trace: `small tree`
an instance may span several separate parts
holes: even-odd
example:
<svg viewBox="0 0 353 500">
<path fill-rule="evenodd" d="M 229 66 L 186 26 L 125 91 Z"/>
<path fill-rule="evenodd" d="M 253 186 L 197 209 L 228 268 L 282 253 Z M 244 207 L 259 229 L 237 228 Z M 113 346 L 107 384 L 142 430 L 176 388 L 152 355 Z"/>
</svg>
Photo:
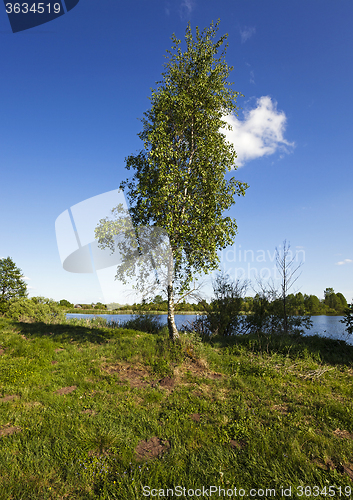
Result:
<svg viewBox="0 0 353 500">
<path fill-rule="evenodd" d="M 6 311 L 8 304 L 11 299 L 18 298 L 23 298 L 27 296 L 27 285 L 23 279 L 23 275 L 21 269 L 18 268 L 10 257 L 0 259 L 0 311 Z"/>
<path fill-rule="evenodd" d="M 300 275 L 296 275 L 297 271 L 302 265 L 302 263 L 295 265 L 295 257 L 291 257 L 290 244 L 285 241 L 283 243 L 283 250 L 281 254 L 276 247 L 276 265 L 278 270 L 281 277 L 281 295 L 283 311 L 283 323 L 284 333 L 287 334 L 288 332 L 288 321 L 287 300 L 288 292 L 297 280 Z"/>
<path fill-rule="evenodd" d="M 228 275 L 223 273 L 219 273 L 213 282 L 213 286 L 214 298 L 209 306 L 205 325 L 212 333 L 216 333 L 221 336 L 228 336 L 235 333 L 239 333 L 243 328 L 243 323 L 241 313 L 243 302 L 248 284 L 247 282 L 241 282 L 240 280 L 232 281 Z"/>
<path fill-rule="evenodd" d="M 231 244 L 237 231 L 236 220 L 221 215 L 235 203 L 234 196 L 245 195 L 247 185 L 232 178 L 226 182 L 225 173 L 235 167 L 236 153 L 233 146 L 227 140 L 221 129 L 229 127 L 223 117 L 236 110 L 236 99 L 239 93 L 231 90 L 228 78 L 231 69 L 225 61 L 226 46 L 218 58 L 218 52 L 226 40 L 226 36 L 214 41 L 219 22 L 200 32 L 197 27 L 195 40 L 189 24 L 185 34 L 186 51 L 182 53 L 180 40 L 172 36 L 173 45 L 167 56 L 166 70 L 162 74 L 163 79 L 156 90 L 152 90 L 151 109 L 144 114 L 143 131 L 138 135 L 144 144 L 144 149 L 137 154 L 129 156 L 126 161 L 126 168 L 135 170 L 133 178 L 122 183 L 120 187 L 126 191 L 130 206 L 130 214 L 134 227 L 161 228 L 167 236 L 169 241 L 166 263 L 165 291 L 168 299 L 168 322 L 169 336 L 174 341 L 179 337 L 174 318 L 174 297 L 191 295 L 190 285 L 194 273 L 208 273 L 218 268 L 219 260 L 217 252 Z M 104 219 L 96 232 L 101 246 L 108 246 L 111 227 Z M 141 233 L 136 235 L 138 240 L 144 239 Z M 130 258 L 130 270 L 134 264 Z"/>
<path fill-rule="evenodd" d="M 251 314 L 247 316 L 247 322 L 248 328 L 251 333 L 273 333 L 278 331 L 281 319 L 278 314 L 278 295 L 274 285 L 272 282 L 265 283 L 259 279 L 257 279 L 257 284 L 256 288 L 253 287 L 255 294 L 252 300 Z"/>
</svg>

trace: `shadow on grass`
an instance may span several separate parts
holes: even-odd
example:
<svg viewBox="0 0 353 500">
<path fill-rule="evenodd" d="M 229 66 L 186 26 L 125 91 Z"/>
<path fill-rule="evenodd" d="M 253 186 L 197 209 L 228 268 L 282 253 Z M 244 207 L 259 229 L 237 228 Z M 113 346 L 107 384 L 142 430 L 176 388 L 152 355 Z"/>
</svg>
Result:
<svg viewBox="0 0 353 500">
<path fill-rule="evenodd" d="M 136 331 L 152 334 L 165 335 L 167 327 L 160 322 L 159 317 L 147 314 L 137 314 L 135 318 L 122 322 L 114 322 L 108 323 L 106 319 L 102 318 L 78 319 L 70 319 L 63 322 L 54 323 L 36 322 L 20 322 L 15 320 L 0 318 L 0 326 L 10 325 L 18 330 L 27 337 L 35 338 L 40 337 L 49 337 L 53 340 L 60 343 L 66 341 L 78 343 L 84 343 L 88 342 L 98 344 L 102 344 L 107 343 L 110 339 L 125 336 L 132 336 L 136 335 Z"/>
<path fill-rule="evenodd" d="M 130 336 L 136 334 L 136 331 L 129 329 L 100 326 L 92 324 L 85 326 L 81 324 L 74 324 L 68 323 L 48 324 L 41 322 L 28 323 L 11 320 L 6 320 L 3 326 L 7 325 L 13 327 L 28 338 L 38 338 L 49 337 L 55 342 L 59 343 L 64 342 L 86 343 L 101 344 L 107 343 L 110 339 L 126 335 Z"/>
</svg>

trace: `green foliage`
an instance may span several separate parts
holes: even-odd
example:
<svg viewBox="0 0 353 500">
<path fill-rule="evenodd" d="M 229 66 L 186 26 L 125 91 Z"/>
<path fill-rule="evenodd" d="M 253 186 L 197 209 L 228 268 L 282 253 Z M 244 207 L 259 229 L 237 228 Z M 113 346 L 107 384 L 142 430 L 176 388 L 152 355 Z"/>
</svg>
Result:
<svg viewBox="0 0 353 500">
<path fill-rule="evenodd" d="M 237 110 L 236 99 L 239 93 L 232 90 L 228 79 L 231 69 L 224 60 L 227 46 L 218 54 L 228 36 L 222 36 L 217 42 L 215 39 L 219 23 L 201 31 L 197 27 L 195 39 L 189 23 L 185 34 L 186 50 L 182 52 L 181 41 L 172 35 L 172 47 L 167 56 L 168 61 L 157 88 L 152 90 L 151 109 L 143 114 L 143 130 L 138 135 L 145 147 L 136 155 L 130 155 L 126 160 L 126 169 L 135 171 L 133 177 L 121 183 L 120 187 L 125 191 L 130 205 L 129 214 L 141 240 L 141 228 L 159 228 L 169 239 L 170 249 L 165 263 L 168 268 L 165 289 L 168 297 L 169 331 L 172 338 L 178 337 L 174 321 L 174 294 L 183 295 L 189 288 L 194 273 L 208 273 L 218 268 L 219 262 L 217 251 L 231 244 L 237 231 L 236 220 L 222 215 L 235 203 L 234 196 L 244 196 L 248 185 L 233 178 L 226 180 L 225 174 L 235 168 L 236 153 L 232 144 L 227 141 L 222 129 L 229 128 L 223 117 Z M 115 223 L 103 219 L 95 232 L 101 246 L 111 246 Z M 129 268 L 119 266 L 124 274 L 135 279 L 136 245 L 131 244 L 131 253 L 127 256 L 121 251 Z M 146 287 L 145 277 L 148 273 L 145 268 L 141 286 Z M 126 217 L 120 227 L 127 228 L 129 221 Z M 119 212 L 123 207 L 116 207 Z"/>
<path fill-rule="evenodd" d="M 160 295 L 156 295 L 153 301 L 154 304 L 162 304 L 164 302 L 162 296 Z"/>
<path fill-rule="evenodd" d="M 23 279 L 23 275 L 21 269 L 18 268 L 10 257 L 0 259 L 0 313 L 5 312 L 8 308 L 8 304 L 11 299 L 23 297 L 27 297 L 27 285 Z"/>
<path fill-rule="evenodd" d="M 227 336 L 235 333 L 239 333 L 243 325 L 243 317 L 240 315 L 242 308 L 246 287 L 246 283 L 241 283 L 238 279 L 235 283 L 231 281 L 229 275 L 219 273 L 213 283 L 214 300 L 211 303 L 207 311 L 205 325 L 210 332 L 221 336 Z"/>
<path fill-rule="evenodd" d="M 107 309 L 107 305 L 104 304 L 100 302 L 97 302 L 95 306 L 96 309 Z"/>
<path fill-rule="evenodd" d="M 63 299 L 59 301 L 59 305 L 62 307 L 67 308 L 74 308 L 74 304 L 71 303 L 65 299 Z"/>
<path fill-rule="evenodd" d="M 123 307 L 118 303 L 115 302 L 107 304 L 107 309 L 110 311 L 117 310 Z"/>
<path fill-rule="evenodd" d="M 326 288 L 324 292 L 324 303 L 326 307 L 326 311 L 329 313 L 338 314 L 343 314 L 347 306 L 347 302 L 345 298 L 342 293 L 335 293 L 333 288 Z"/>
<path fill-rule="evenodd" d="M 317 296 L 313 295 L 307 296 L 309 295 L 305 295 L 304 298 L 304 302 L 305 310 L 306 314 L 314 315 L 323 314 L 324 309 L 325 309 L 323 305 L 320 301 Z"/>
<path fill-rule="evenodd" d="M 43 322 L 48 323 L 62 321 L 65 319 L 65 315 L 62 309 L 54 300 L 41 297 L 13 299 L 9 302 L 8 309 L 6 313 L 7 317 L 18 321 L 29 322 Z"/>
<path fill-rule="evenodd" d="M 287 298 L 287 310 L 288 314 L 293 315 L 301 315 L 305 314 L 305 307 L 304 298 L 303 294 L 300 292 L 296 294 L 289 294 Z"/>
<path fill-rule="evenodd" d="M 133 329 L 149 333 L 159 333 L 164 327 L 160 321 L 160 317 L 155 315 L 147 314 L 136 314 L 135 317 L 124 322 L 119 325 L 123 328 L 129 329 Z"/>
<path fill-rule="evenodd" d="M 196 27 L 196 40 L 192 34 L 191 28 L 188 24 L 185 38 L 187 50 L 182 53 L 180 40 L 173 35 L 173 45 L 167 56 L 166 71 L 162 73 L 163 79 L 158 88 L 152 91 L 152 106 L 143 119 L 143 131 L 138 135 L 144 143 L 144 149 L 136 156 L 127 157 L 127 169 L 133 169 L 135 173 L 132 180 L 123 182 L 121 187 L 126 189 L 131 208 L 130 213 L 135 224 L 153 224 L 167 230 L 173 254 L 175 277 L 185 270 L 183 284 L 190 282 L 193 271 L 208 273 L 218 267 L 217 249 L 224 248 L 232 242 L 237 230 L 236 221 L 221 214 L 234 203 L 234 195 L 244 195 L 247 185 L 232 178 L 227 182 L 224 177 L 226 172 L 235 167 L 236 152 L 220 130 L 227 127 L 223 117 L 237 109 L 235 104 L 238 93 L 229 88 L 228 77 L 231 69 L 225 61 L 225 48 L 217 59 L 218 52 L 226 40 L 226 35 L 214 42 L 219 23 L 201 32 Z"/>
<path fill-rule="evenodd" d="M 345 316 L 343 320 L 340 320 L 340 322 L 345 324 L 347 333 L 352 335 L 353 331 L 353 302 L 346 308 L 345 312 Z"/>
</svg>

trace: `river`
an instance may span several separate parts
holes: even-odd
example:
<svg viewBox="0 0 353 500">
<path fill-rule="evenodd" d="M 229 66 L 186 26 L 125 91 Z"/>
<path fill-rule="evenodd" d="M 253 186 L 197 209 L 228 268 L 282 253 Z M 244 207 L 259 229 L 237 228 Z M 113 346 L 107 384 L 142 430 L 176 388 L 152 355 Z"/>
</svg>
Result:
<svg viewBox="0 0 353 500">
<path fill-rule="evenodd" d="M 340 316 L 327 316 L 323 315 L 321 316 L 312 316 L 311 318 L 313 325 L 311 329 L 307 331 L 305 335 L 312 335 L 317 334 L 321 336 L 344 340 L 353 346 L 353 338 L 345 332 L 345 325 L 339 321 L 343 318 Z M 109 321 L 114 321 L 120 323 L 122 323 L 134 317 L 134 315 L 128 314 L 99 314 L 95 315 L 91 314 L 69 313 L 65 316 L 69 319 L 72 318 L 88 318 L 101 317 L 105 318 Z M 178 329 L 193 322 L 197 318 L 197 314 L 175 314 L 175 322 Z M 166 324 L 168 315 L 164 314 L 159 315 L 160 321 Z"/>
</svg>

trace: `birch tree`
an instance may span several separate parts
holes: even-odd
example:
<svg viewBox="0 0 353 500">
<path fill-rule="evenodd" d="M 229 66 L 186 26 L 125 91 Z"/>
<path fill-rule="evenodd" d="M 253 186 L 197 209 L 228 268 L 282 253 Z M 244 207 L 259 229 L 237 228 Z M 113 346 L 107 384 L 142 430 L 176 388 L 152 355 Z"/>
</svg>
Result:
<svg viewBox="0 0 353 500">
<path fill-rule="evenodd" d="M 168 302 L 168 326 L 170 338 L 174 341 L 179 337 L 174 318 L 174 298 L 190 293 L 193 276 L 197 273 L 208 273 L 220 267 L 217 252 L 231 244 L 237 232 L 236 220 L 222 214 L 235 203 L 235 195 L 244 196 L 248 185 L 232 177 L 226 181 L 226 173 L 236 168 L 236 152 L 232 144 L 228 142 L 222 129 L 231 128 L 224 120 L 225 116 L 237 111 L 236 100 L 240 93 L 232 90 L 232 83 L 227 80 L 232 69 L 225 60 L 227 34 L 216 40 L 219 22 L 201 31 L 197 27 L 195 38 L 189 23 L 185 35 L 186 50 L 182 51 L 182 42 L 173 34 L 172 39 L 172 49 L 167 51 L 165 69 L 150 98 L 151 106 L 142 119 L 143 129 L 138 135 L 143 142 L 143 150 L 126 158 L 126 168 L 133 171 L 133 176 L 122 183 L 120 187 L 126 195 L 130 205 L 129 212 L 134 227 L 160 227 L 169 239 L 167 256 L 164 260 L 167 268 L 165 285 Z M 101 247 L 107 243 L 105 235 L 111 227 L 105 219 L 96 231 Z"/>
</svg>

